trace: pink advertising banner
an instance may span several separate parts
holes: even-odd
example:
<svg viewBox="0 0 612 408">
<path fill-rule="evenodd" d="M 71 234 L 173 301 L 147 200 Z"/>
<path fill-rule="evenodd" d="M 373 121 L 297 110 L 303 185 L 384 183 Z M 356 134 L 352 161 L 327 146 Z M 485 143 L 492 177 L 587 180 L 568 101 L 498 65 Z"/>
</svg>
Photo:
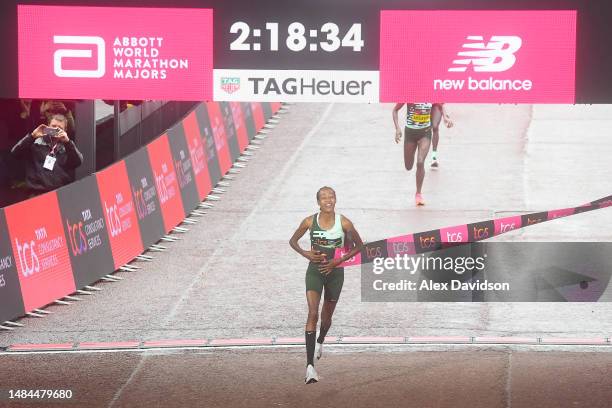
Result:
<svg viewBox="0 0 612 408">
<path fill-rule="evenodd" d="M 543 103 L 575 103 L 576 10 L 486 10 L 382 10 L 380 17 L 381 28 L 380 43 L 380 102 Z"/>
<path fill-rule="evenodd" d="M 212 100 L 213 34 L 213 13 L 211 9 L 202 9 L 82 7 L 18 5 L 18 35 L 19 97 L 24 98 L 84 99 L 115 99 L 200 100 Z"/>
</svg>

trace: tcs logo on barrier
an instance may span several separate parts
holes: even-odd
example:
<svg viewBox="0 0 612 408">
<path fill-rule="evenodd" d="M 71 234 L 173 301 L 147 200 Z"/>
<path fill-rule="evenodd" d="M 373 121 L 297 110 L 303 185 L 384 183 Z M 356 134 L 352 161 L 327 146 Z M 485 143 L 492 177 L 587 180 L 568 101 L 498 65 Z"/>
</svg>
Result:
<svg viewBox="0 0 612 408">
<path fill-rule="evenodd" d="M 488 227 L 474 227 L 473 230 L 473 236 L 475 240 L 480 240 L 488 238 L 490 236 L 490 232 Z"/>
<path fill-rule="evenodd" d="M 437 243 L 435 237 L 419 237 L 419 241 L 421 248 L 427 249 L 435 247 Z"/>
<path fill-rule="evenodd" d="M 71 224 L 69 220 L 66 220 L 67 229 L 69 236 L 69 240 L 72 253 L 75 256 L 81 255 L 87 251 L 87 239 L 83 229 L 83 222 Z"/>
<path fill-rule="evenodd" d="M 54 73 L 57 77 L 68 78 L 100 78 L 104 76 L 105 72 L 105 42 L 102 37 L 92 36 L 63 36 L 55 35 L 53 39 L 54 44 L 67 44 L 90 45 L 95 46 L 97 52 L 96 65 L 96 69 L 64 69 L 62 62 L 64 58 L 71 58 L 92 59 L 93 54 L 92 49 L 59 49 L 54 52 L 53 57 L 53 67 Z"/>
<path fill-rule="evenodd" d="M 37 272 L 40 272 L 40 263 L 37 255 L 35 249 L 36 244 L 34 240 L 21 244 L 18 239 L 15 239 L 16 246 L 18 251 L 18 257 L 21 267 L 22 276 L 26 277 L 30 276 Z"/>
<path fill-rule="evenodd" d="M 43 227 L 35 230 L 36 240 L 31 239 L 27 242 L 20 243 L 19 239 L 15 238 L 15 242 L 18 254 L 18 258 L 21 268 L 21 272 L 24 277 L 28 277 L 36 273 L 40 272 L 41 268 L 39 259 L 36 252 L 36 242 L 37 241 L 42 240 L 47 238 L 47 230 Z"/>
<path fill-rule="evenodd" d="M 71 223 L 68 219 L 65 220 L 67 229 L 70 246 L 73 256 L 78 256 L 83 254 L 88 251 L 88 243 L 87 236 L 84 230 L 84 222 L 90 221 L 92 218 L 92 214 L 90 209 L 87 209 L 81 212 L 83 220 L 75 223 Z"/>
<path fill-rule="evenodd" d="M 159 174 L 153 171 L 154 174 L 155 184 L 157 188 L 160 201 L 161 204 L 164 204 L 174 196 L 174 193 L 170 191 L 166 182 L 166 176 L 169 172 L 168 167 L 166 163 L 162 163 L 161 168 L 163 173 Z"/>
<path fill-rule="evenodd" d="M 382 257 L 383 253 L 382 252 L 382 248 L 378 246 L 374 247 L 371 247 L 365 246 L 364 249 L 367 259 L 371 259 L 377 257 Z"/>
<path fill-rule="evenodd" d="M 463 242 L 464 237 L 462 233 L 460 232 L 446 232 L 446 239 L 448 243 L 458 243 Z"/>
<path fill-rule="evenodd" d="M 111 234 L 111 237 L 116 237 L 122 233 L 122 224 L 118 209 L 118 205 L 120 205 L 123 201 L 123 196 L 121 193 L 117 193 L 115 197 L 116 201 L 109 206 L 106 201 L 103 202 L 104 208 L 106 215 L 109 230 Z"/>
</svg>

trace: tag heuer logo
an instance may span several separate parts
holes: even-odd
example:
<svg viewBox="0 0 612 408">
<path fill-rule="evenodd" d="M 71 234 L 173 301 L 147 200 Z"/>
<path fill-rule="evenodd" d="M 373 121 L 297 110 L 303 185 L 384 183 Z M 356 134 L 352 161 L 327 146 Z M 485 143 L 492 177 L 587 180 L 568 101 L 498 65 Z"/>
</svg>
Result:
<svg viewBox="0 0 612 408">
<path fill-rule="evenodd" d="M 240 78 L 236 77 L 222 77 L 221 80 L 221 89 L 230 94 L 240 89 Z"/>
</svg>

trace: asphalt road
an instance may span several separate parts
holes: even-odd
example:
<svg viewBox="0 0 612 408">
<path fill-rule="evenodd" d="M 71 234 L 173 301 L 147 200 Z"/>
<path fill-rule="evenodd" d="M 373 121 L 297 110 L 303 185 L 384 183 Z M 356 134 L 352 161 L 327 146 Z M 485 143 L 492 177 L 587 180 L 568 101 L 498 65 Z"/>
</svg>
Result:
<svg viewBox="0 0 612 408">
<path fill-rule="evenodd" d="M 517 408 L 608 407 L 612 390 L 612 353 L 557 351 L 543 352 L 505 348 L 456 347 L 445 350 L 410 348 L 359 348 L 331 346 L 317 364 L 321 382 L 307 385 L 303 383 L 303 354 L 301 348 L 220 350 L 204 351 L 161 351 L 105 353 L 80 353 L 4 356 L 0 371 L 3 380 L 0 406 L 91 407 L 243 407 L 247 408 L 280 406 L 291 407 L 362 407 L 387 406 L 447 408 L 468 407 L 478 408 L 505 407 Z M 38 388 L 72 390 L 72 399 L 41 402 L 9 400 L 9 390 Z M 16 371 L 29 373 L 14 375 Z"/>
</svg>

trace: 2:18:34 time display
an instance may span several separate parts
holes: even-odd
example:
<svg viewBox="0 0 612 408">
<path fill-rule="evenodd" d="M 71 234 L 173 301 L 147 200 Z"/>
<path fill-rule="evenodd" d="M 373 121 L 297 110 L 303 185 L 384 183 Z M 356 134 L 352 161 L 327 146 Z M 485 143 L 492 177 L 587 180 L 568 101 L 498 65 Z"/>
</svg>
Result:
<svg viewBox="0 0 612 408">
<path fill-rule="evenodd" d="M 239 34 L 230 44 L 230 51 L 260 51 L 264 45 L 266 51 L 279 51 L 279 42 L 285 43 L 287 49 L 294 52 L 307 51 L 315 52 L 320 49 L 327 52 L 334 52 L 344 47 L 356 52 L 360 52 L 364 46 L 360 23 L 354 23 L 348 30 L 344 30 L 335 23 L 328 22 L 317 28 L 308 28 L 300 22 L 294 22 L 288 25 L 286 36 L 279 37 L 279 22 L 265 22 L 265 28 L 251 27 L 247 22 L 239 21 L 233 23 L 230 28 L 230 34 Z"/>
</svg>

